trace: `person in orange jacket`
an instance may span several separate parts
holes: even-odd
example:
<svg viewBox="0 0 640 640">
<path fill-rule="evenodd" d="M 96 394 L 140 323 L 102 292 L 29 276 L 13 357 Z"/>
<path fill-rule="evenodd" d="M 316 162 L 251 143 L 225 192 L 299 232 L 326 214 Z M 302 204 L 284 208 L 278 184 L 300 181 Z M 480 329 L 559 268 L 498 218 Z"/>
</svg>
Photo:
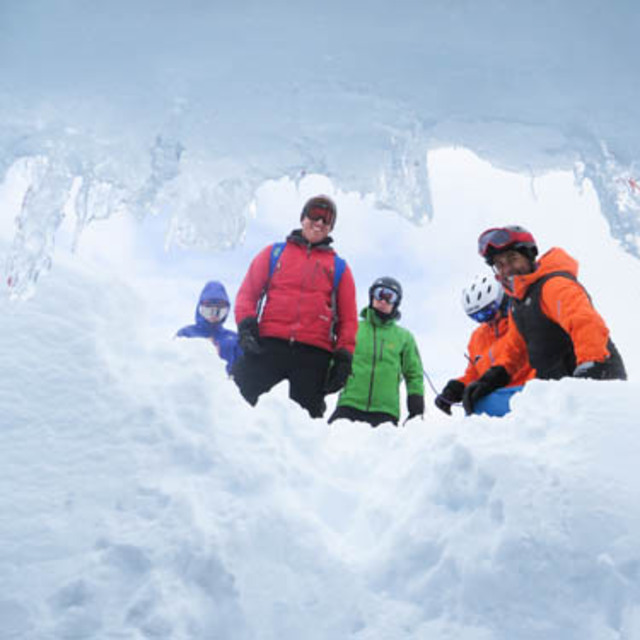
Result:
<svg viewBox="0 0 640 640">
<path fill-rule="evenodd" d="M 450 380 L 435 400 L 435 405 L 444 412 L 451 416 L 451 405 L 461 402 L 466 387 L 477 380 L 496 363 L 509 324 L 508 315 L 509 300 L 501 284 L 491 275 L 482 274 L 476 276 L 470 284 L 462 290 L 462 305 L 469 318 L 481 324 L 473 331 L 468 344 L 467 357 L 468 361 L 465 373 L 460 377 Z M 521 365 L 506 387 L 495 391 L 478 401 L 472 412 L 486 415 L 501 417 L 510 411 L 509 401 L 512 395 L 522 389 L 525 382 L 536 376 L 526 357 L 521 360 Z"/>
<path fill-rule="evenodd" d="M 511 299 L 510 323 L 500 355 L 495 364 L 476 381 L 466 387 L 463 398 L 464 410 L 469 414 L 480 399 L 510 382 L 526 354 L 539 379 L 560 379 L 564 377 L 590 378 L 601 380 L 627 380 L 623 361 L 609 334 L 609 329 L 593 305 L 587 292 L 577 279 L 578 263 L 561 248 L 552 248 L 537 260 L 538 250 L 535 240 L 530 232 L 518 225 L 488 229 L 479 236 L 478 252 L 493 269 Z"/>
</svg>

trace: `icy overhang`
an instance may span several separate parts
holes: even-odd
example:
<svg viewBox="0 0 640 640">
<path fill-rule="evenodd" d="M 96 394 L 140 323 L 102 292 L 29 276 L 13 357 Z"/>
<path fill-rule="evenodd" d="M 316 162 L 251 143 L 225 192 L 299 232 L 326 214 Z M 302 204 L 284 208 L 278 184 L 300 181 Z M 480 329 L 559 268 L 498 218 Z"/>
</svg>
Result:
<svg viewBox="0 0 640 640">
<path fill-rule="evenodd" d="M 171 218 L 172 240 L 184 246 L 228 247 L 241 240 L 245 212 L 259 185 L 269 179 L 320 173 L 330 176 L 337 188 L 375 194 L 379 204 L 414 220 L 433 216 L 426 159 L 428 150 L 450 145 L 465 146 L 497 166 L 532 174 L 570 168 L 594 184 L 612 232 L 628 251 L 638 255 L 640 192 L 636 185 L 640 152 L 640 130 L 636 124 L 639 13 L 632 2 L 446 2 L 334 1 L 322 3 L 191 2 L 178 6 L 168 1 L 114 2 L 101 6 L 70 0 L 55 3 L 27 0 L 3 5 L 3 54 L 0 60 L 1 170 L 19 169 L 29 182 L 9 260 L 9 278 L 15 293 L 27 288 L 50 263 L 57 229 L 66 211 L 74 211 L 78 236 L 86 224 L 124 210 L 134 215 L 163 214 Z"/>
</svg>

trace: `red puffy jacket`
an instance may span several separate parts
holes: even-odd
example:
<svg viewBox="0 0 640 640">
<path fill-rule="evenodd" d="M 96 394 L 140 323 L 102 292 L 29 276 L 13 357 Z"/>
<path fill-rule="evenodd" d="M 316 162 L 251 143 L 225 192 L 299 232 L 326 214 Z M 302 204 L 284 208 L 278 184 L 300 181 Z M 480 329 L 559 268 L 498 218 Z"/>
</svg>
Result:
<svg viewBox="0 0 640 640">
<path fill-rule="evenodd" d="M 346 266 L 337 289 L 337 316 L 332 335 L 333 314 L 332 297 L 335 253 L 330 246 L 331 239 L 311 246 L 297 230 L 289 236 L 269 282 L 269 268 L 272 245 L 265 248 L 254 258 L 236 296 L 235 317 L 237 324 L 247 317 L 256 317 L 258 304 L 269 284 L 259 323 L 260 336 L 299 342 L 321 348 L 331 352 L 342 347 L 353 354 L 358 323 L 355 284 L 350 268 Z"/>
</svg>

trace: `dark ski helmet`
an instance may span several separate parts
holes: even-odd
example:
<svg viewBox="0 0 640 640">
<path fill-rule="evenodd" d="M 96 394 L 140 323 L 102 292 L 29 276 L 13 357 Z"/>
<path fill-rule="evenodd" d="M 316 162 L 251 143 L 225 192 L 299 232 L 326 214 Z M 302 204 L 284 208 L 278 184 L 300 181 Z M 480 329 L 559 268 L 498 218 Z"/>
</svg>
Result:
<svg viewBox="0 0 640 640">
<path fill-rule="evenodd" d="M 494 259 L 497 254 L 510 250 L 514 250 L 519 252 L 531 261 L 532 265 L 538 253 L 537 246 L 533 235 L 522 226 L 510 226 L 491 228 L 483 232 L 478 239 L 478 250 L 480 254 L 490 266 L 493 266 Z"/>
<path fill-rule="evenodd" d="M 378 297 L 381 299 L 387 299 L 387 295 L 389 296 L 389 300 L 393 305 L 393 314 L 397 311 L 402 299 L 402 288 L 399 282 L 395 279 L 391 277 L 381 277 L 376 279 L 369 289 L 369 304 L 372 308 L 374 297 Z"/>
<path fill-rule="evenodd" d="M 310 214 L 314 216 L 314 210 L 320 216 L 325 217 L 330 226 L 330 230 L 334 228 L 337 216 L 337 208 L 332 199 L 325 195 L 319 195 L 309 199 L 305 204 L 302 210 L 300 220 L 302 222 L 304 218 Z"/>
</svg>

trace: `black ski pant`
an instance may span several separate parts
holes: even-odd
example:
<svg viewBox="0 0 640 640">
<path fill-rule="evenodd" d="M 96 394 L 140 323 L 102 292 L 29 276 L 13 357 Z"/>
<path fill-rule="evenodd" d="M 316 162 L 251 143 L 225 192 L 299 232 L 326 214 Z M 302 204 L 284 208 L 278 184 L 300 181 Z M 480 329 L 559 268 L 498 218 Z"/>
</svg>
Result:
<svg viewBox="0 0 640 640">
<path fill-rule="evenodd" d="M 369 423 L 372 427 L 376 427 L 383 423 L 390 422 L 397 426 L 398 424 L 398 419 L 392 415 L 382 412 L 368 412 L 349 406 L 338 406 L 328 420 L 329 424 L 339 419 L 347 419 L 351 421 L 359 421 Z"/>
<path fill-rule="evenodd" d="M 328 371 L 332 356 L 331 352 L 309 345 L 272 338 L 263 338 L 259 341 L 263 349 L 261 354 L 244 353 L 235 363 L 232 372 L 233 377 L 242 395 L 252 407 L 256 405 L 259 397 L 283 380 L 289 380 L 289 397 L 309 412 L 312 418 L 322 417 L 326 408 L 324 397 Z"/>
</svg>

